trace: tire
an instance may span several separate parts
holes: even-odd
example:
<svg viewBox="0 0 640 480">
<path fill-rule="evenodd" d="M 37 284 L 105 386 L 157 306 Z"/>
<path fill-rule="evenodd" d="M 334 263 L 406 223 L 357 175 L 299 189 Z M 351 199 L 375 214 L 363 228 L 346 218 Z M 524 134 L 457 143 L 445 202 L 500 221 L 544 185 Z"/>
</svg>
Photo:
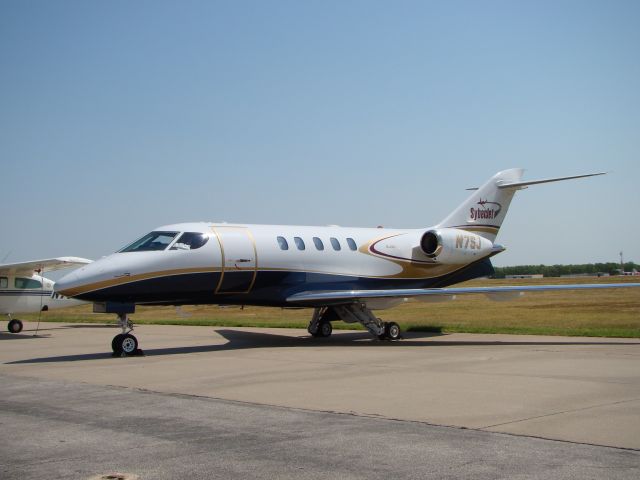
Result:
<svg viewBox="0 0 640 480">
<path fill-rule="evenodd" d="M 12 319 L 8 324 L 8 331 L 11 333 L 20 333 L 23 329 L 23 325 L 22 321 L 17 319 Z"/>
<path fill-rule="evenodd" d="M 390 322 L 385 325 L 385 331 L 386 337 L 390 340 L 394 341 L 400 339 L 401 337 L 401 330 L 399 326 L 396 322 Z"/>
<path fill-rule="evenodd" d="M 122 341 L 122 337 L 124 337 L 124 334 L 117 334 L 112 340 L 112 349 L 114 353 L 118 354 L 122 353 L 121 347 Z"/>
<path fill-rule="evenodd" d="M 320 334 L 320 336 L 325 337 L 329 337 L 332 333 L 332 326 L 330 322 L 328 321 L 322 321 L 324 322 L 320 322 L 318 330 Z"/>
<path fill-rule="evenodd" d="M 312 324 L 309 325 L 307 329 L 309 334 L 310 334 L 315 337 L 321 336 L 320 335 L 318 325 L 316 322 L 315 326 L 316 327 L 312 329 Z"/>
</svg>

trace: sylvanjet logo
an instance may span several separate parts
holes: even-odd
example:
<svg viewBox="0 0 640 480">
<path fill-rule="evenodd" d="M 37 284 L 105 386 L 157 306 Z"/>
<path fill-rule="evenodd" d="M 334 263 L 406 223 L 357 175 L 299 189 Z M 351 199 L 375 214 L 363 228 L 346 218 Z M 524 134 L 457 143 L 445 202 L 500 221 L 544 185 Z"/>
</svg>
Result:
<svg viewBox="0 0 640 480">
<path fill-rule="evenodd" d="M 495 219 L 501 211 L 502 207 L 500 203 L 496 202 L 492 202 L 485 200 L 480 199 L 477 203 L 481 208 L 470 208 L 470 217 L 473 221 L 481 219 Z"/>
</svg>

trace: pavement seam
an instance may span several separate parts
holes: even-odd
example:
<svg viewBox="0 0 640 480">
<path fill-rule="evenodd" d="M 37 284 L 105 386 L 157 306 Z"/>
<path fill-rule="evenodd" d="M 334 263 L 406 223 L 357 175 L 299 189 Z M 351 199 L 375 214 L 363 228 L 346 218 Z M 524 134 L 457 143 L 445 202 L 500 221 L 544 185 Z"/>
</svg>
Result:
<svg viewBox="0 0 640 480">
<path fill-rule="evenodd" d="M 614 402 L 594 405 L 580 408 L 556 412 L 510 421 L 481 427 L 477 428 L 481 430 L 502 426 L 519 423 L 537 419 L 542 418 L 588 410 L 598 408 L 609 406 L 622 404 L 631 402 L 640 401 L 640 398 L 635 398 Z"/>
<path fill-rule="evenodd" d="M 640 452 L 640 448 L 615 446 L 553 438 L 530 434 L 521 434 L 486 430 L 487 427 L 468 427 L 456 425 L 441 424 L 418 420 L 410 420 L 384 416 L 377 414 L 358 413 L 353 411 L 347 412 L 343 412 L 331 410 L 322 410 L 255 402 L 229 399 L 204 395 L 157 391 L 145 388 L 121 386 L 108 384 L 104 386 L 118 389 L 136 391 L 145 394 L 155 394 L 173 397 L 179 397 L 210 400 L 257 407 L 268 407 L 281 409 L 291 411 L 297 411 L 310 413 L 329 414 L 346 416 L 358 418 L 366 418 L 411 424 L 416 424 L 434 427 L 481 432 L 491 434 L 522 438 L 532 438 L 542 440 L 569 444 L 590 446 L 632 452 Z M 635 399 L 615 403 L 623 403 L 640 399 Z M 94 385 L 84 382 L 78 382 L 90 385 Z"/>
</svg>

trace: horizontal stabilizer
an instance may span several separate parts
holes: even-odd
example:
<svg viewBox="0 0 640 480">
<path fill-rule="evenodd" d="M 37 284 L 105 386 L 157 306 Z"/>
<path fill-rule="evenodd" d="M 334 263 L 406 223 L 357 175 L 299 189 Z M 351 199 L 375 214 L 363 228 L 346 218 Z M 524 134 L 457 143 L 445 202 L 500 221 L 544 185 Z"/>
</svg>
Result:
<svg viewBox="0 0 640 480">
<path fill-rule="evenodd" d="M 506 189 L 510 188 L 517 189 L 524 188 L 531 185 L 541 184 L 561 181 L 575 179 L 604 175 L 608 172 L 597 172 L 599 173 L 594 173 L 574 176 L 560 177 L 545 179 L 528 181 L 518 182 L 504 182 L 502 183 L 498 182 L 497 187 L 500 189 Z M 478 190 L 478 186 L 473 188 L 466 189 L 470 191 Z"/>
<path fill-rule="evenodd" d="M 514 286 L 478 287 L 454 288 L 412 289 L 371 290 L 331 291 L 310 291 L 297 293 L 287 298 L 288 303 L 298 303 L 311 304 L 315 306 L 343 304 L 377 298 L 412 298 L 426 296 L 453 296 L 469 294 L 478 294 L 493 295 L 496 299 L 499 295 L 504 300 L 511 294 L 514 298 L 518 297 L 517 293 L 529 292 L 596 289 L 627 288 L 640 287 L 640 283 L 613 283 L 609 284 L 581 284 L 559 285 Z"/>
<path fill-rule="evenodd" d="M 567 180 L 574 179 L 604 175 L 608 172 L 598 172 L 600 173 L 595 173 L 573 176 L 552 178 L 539 180 L 527 181 L 521 182 L 499 183 L 498 186 L 499 189 L 514 188 L 522 188 L 531 185 L 541 184 Z"/>
</svg>

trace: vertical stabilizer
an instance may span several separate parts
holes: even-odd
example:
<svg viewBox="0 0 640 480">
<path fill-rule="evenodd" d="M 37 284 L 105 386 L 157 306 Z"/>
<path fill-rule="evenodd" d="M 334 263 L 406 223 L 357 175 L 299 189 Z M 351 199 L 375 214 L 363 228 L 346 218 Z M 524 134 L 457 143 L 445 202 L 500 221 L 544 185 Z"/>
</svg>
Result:
<svg viewBox="0 0 640 480">
<path fill-rule="evenodd" d="M 517 188 L 499 188 L 500 185 L 518 183 L 521 179 L 525 169 L 516 168 L 502 171 L 498 173 L 471 194 L 467 199 L 442 221 L 436 227 L 451 227 L 471 231 L 493 242 L 494 241 L 508 210 L 510 203 Z"/>
</svg>

